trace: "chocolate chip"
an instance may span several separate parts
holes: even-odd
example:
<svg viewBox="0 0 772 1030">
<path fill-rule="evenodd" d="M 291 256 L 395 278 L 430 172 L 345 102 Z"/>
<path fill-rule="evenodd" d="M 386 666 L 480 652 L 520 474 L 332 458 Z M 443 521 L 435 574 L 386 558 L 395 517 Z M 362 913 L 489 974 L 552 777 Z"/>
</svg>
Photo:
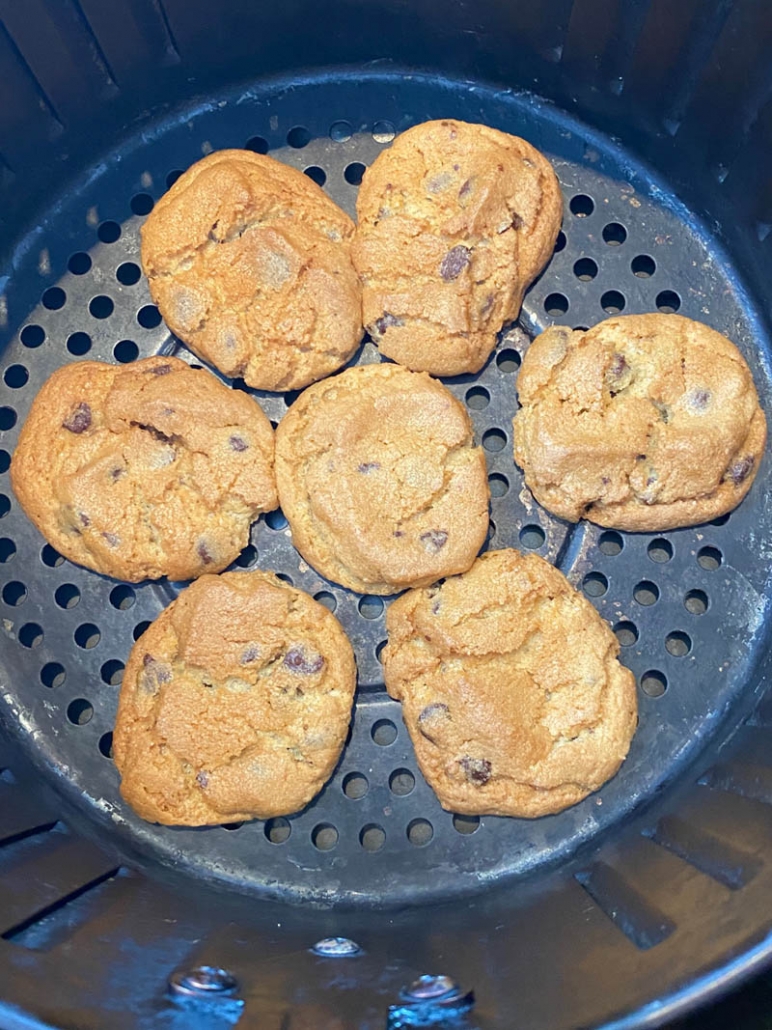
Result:
<svg viewBox="0 0 772 1030">
<path fill-rule="evenodd" d="M 429 704 L 420 713 L 418 717 L 418 727 L 424 737 L 431 741 L 435 741 L 437 733 L 446 722 L 450 720 L 450 714 L 448 705 L 439 702 Z"/>
<path fill-rule="evenodd" d="M 117 547 L 120 541 L 118 536 L 110 532 L 103 532 L 102 535 L 104 539 L 105 539 L 109 546 L 113 547 Z"/>
<path fill-rule="evenodd" d="M 632 378 L 632 370 L 623 354 L 616 352 L 613 355 L 610 363 L 606 371 L 606 378 L 609 388 L 612 397 L 630 385 Z"/>
<path fill-rule="evenodd" d="M 293 646 L 285 655 L 283 661 L 283 665 L 292 672 L 301 675 L 312 675 L 318 673 L 323 667 L 325 663 L 325 659 L 319 654 L 314 652 L 306 652 L 305 649 L 299 646 Z"/>
<path fill-rule="evenodd" d="M 200 541 L 197 547 L 197 553 L 203 564 L 207 565 L 215 561 L 212 555 L 208 550 L 205 541 Z"/>
<path fill-rule="evenodd" d="M 169 364 L 164 364 L 155 366 L 148 370 L 149 373 L 158 376 L 169 374 L 172 370 L 172 366 Z"/>
<path fill-rule="evenodd" d="M 735 485 L 739 485 L 747 479 L 753 468 L 755 463 L 755 457 L 749 455 L 735 462 L 728 468 L 724 478 L 732 481 Z"/>
<path fill-rule="evenodd" d="M 477 786 L 481 786 L 487 783 L 491 776 L 491 763 L 488 759 L 473 758 L 469 756 L 464 756 L 459 763 L 469 781 Z"/>
<path fill-rule="evenodd" d="M 201 770 L 196 776 L 196 780 L 199 785 L 204 789 L 208 786 L 209 778 L 207 773 Z"/>
<path fill-rule="evenodd" d="M 79 520 L 82 526 L 87 527 L 91 526 L 91 521 L 89 517 L 86 513 L 82 512 L 79 515 Z"/>
<path fill-rule="evenodd" d="M 110 477 L 113 481 L 117 481 L 119 479 L 124 475 L 125 471 L 124 467 L 117 467 L 112 469 L 110 473 Z"/>
<path fill-rule="evenodd" d="M 470 262 L 471 251 L 465 245 L 457 245 L 450 250 L 443 259 L 440 266 L 440 275 L 443 280 L 447 282 L 455 280 L 467 266 Z"/>
<path fill-rule="evenodd" d="M 466 196 L 470 193 L 472 188 L 470 179 L 467 179 L 461 186 L 458 193 L 459 198 L 462 198 Z"/>
<path fill-rule="evenodd" d="M 168 683 L 171 679 L 171 669 L 168 664 L 160 662 L 147 652 L 143 658 L 143 664 L 144 668 L 139 680 L 140 684 L 145 691 L 150 694 L 156 694 L 161 684 Z"/>
<path fill-rule="evenodd" d="M 237 452 L 242 452 L 248 449 L 248 444 L 241 436 L 234 435 L 229 438 L 229 444 L 232 449 Z"/>
<path fill-rule="evenodd" d="M 241 664 L 248 664 L 257 660 L 260 655 L 260 649 L 258 645 L 254 643 L 247 646 L 243 652 L 240 660 Z"/>
<path fill-rule="evenodd" d="M 446 544 L 448 537 L 448 533 L 440 530 L 431 530 L 421 534 L 419 538 L 428 552 L 434 554 L 438 553 Z"/>
<path fill-rule="evenodd" d="M 513 213 L 511 223 L 512 227 L 516 230 L 520 230 L 523 226 L 524 222 L 521 216 L 517 213 Z"/>
<path fill-rule="evenodd" d="M 671 412 L 669 406 L 659 401 L 654 400 L 653 403 L 659 414 L 659 418 L 663 423 L 668 424 L 671 417 Z"/>
<path fill-rule="evenodd" d="M 75 434 L 80 434 L 86 431 L 91 425 L 92 419 L 90 406 L 87 403 L 83 402 L 79 404 L 62 424 L 62 427 Z"/>
<path fill-rule="evenodd" d="M 427 190 L 430 192 L 435 194 L 444 190 L 451 184 L 453 176 L 448 172 L 442 172 L 430 179 L 427 184 Z"/>
<path fill-rule="evenodd" d="M 434 601 L 432 605 L 432 613 L 435 615 L 439 614 L 441 603 L 439 599 Z"/>
<path fill-rule="evenodd" d="M 711 399 L 711 392 L 706 389 L 694 389 L 689 394 L 687 400 L 690 407 L 695 411 L 701 412 L 706 410 L 710 403 Z"/>
<path fill-rule="evenodd" d="M 405 535 L 403 530 L 396 530 L 392 533 L 394 537 L 402 537 Z"/>
<path fill-rule="evenodd" d="M 358 465 L 358 472 L 361 473 L 366 474 L 374 470 L 377 470 L 381 468 L 380 463 L 376 462 L 366 462 Z"/>
<path fill-rule="evenodd" d="M 374 327 L 378 335 L 383 335 L 388 328 L 402 326 L 404 323 L 402 319 L 386 311 L 383 316 L 375 321 Z"/>
<path fill-rule="evenodd" d="M 624 355 L 617 352 L 613 356 L 608 371 L 609 376 L 616 379 L 621 378 L 629 368 L 629 366 Z"/>
</svg>

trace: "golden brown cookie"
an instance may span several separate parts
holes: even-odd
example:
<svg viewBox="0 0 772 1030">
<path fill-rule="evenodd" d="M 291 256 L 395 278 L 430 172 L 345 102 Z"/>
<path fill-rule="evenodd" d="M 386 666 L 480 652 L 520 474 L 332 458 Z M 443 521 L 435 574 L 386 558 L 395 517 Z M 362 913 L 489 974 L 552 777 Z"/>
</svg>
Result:
<svg viewBox="0 0 772 1030">
<path fill-rule="evenodd" d="M 517 380 L 521 408 L 514 419 L 515 460 L 524 470 L 526 483 L 539 503 L 555 514 L 572 522 L 584 517 L 600 525 L 633 531 L 659 531 L 706 522 L 733 509 L 743 498 L 753 482 L 766 441 L 766 423 L 748 366 L 736 347 L 724 336 L 702 324 L 677 315 L 649 314 L 610 318 L 587 332 L 551 327 L 534 340 L 526 354 Z"/>
<path fill-rule="evenodd" d="M 351 644 L 334 616 L 313 599 L 267 572 L 241 572 L 201 578 L 181 593 L 136 642 L 125 669 L 113 741 L 115 761 L 122 778 L 121 793 L 142 818 L 159 823 L 196 826 L 290 814 L 304 807 L 331 777 L 347 737 L 357 673 Z"/>
<path fill-rule="evenodd" d="M 225 568 L 248 542 L 250 526 L 260 513 L 277 507 L 272 426 L 252 397 L 227 387 L 206 371 L 193 369 L 176 357 L 151 357 L 125 367 L 86 361 L 63 366 L 48 379 L 34 400 L 10 465 L 12 486 L 20 504 L 46 539 L 69 560 L 108 575 L 133 582 L 149 578 L 186 579 Z"/>
<path fill-rule="evenodd" d="M 474 445 L 472 425 L 464 408 L 440 382 L 392 364 L 375 364 L 352 368 L 305 391 L 286 413 L 277 430 L 277 483 L 282 509 L 290 524 L 294 544 L 306 560 L 325 577 L 361 593 L 388 594 L 462 571 L 471 566 L 487 535 L 489 492 L 484 452 Z"/>
<path fill-rule="evenodd" d="M 482 125 L 442 119 L 421 124 L 398 136 L 391 148 L 381 153 L 365 174 L 357 200 L 358 226 L 352 255 L 363 284 L 364 323 L 383 354 L 412 369 L 442 376 L 476 372 L 483 366 L 495 344 L 498 330 L 518 316 L 524 291 L 542 269 L 552 253 L 562 216 L 562 198 L 555 174 L 548 160 L 526 141 Z"/>
<path fill-rule="evenodd" d="M 242 376 L 251 387 L 277 391 L 300 388 L 337 370 L 354 353 L 362 337 L 360 286 L 349 253 L 355 224 L 317 185 L 302 173 L 268 157 L 241 150 L 224 150 L 208 156 L 191 167 L 160 200 L 142 227 L 141 257 L 153 298 L 171 330 L 200 356 L 229 376 Z"/>
<path fill-rule="evenodd" d="M 447 580 L 442 586 L 408 592 L 391 605 L 386 616 L 389 641 L 383 652 L 385 682 L 390 695 L 402 703 L 404 719 L 412 739 L 421 770 L 444 808 L 461 814 L 536 817 L 561 811 L 592 793 L 616 773 L 627 754 L 636 725 L 636 689 L 633 674 L 618 662 L 619 645 L 612 631 L 588 601 L 574 590 L 562 574 L 540 557 L 506 550 L 484 553 L 467 573 Z"/>
</svg>

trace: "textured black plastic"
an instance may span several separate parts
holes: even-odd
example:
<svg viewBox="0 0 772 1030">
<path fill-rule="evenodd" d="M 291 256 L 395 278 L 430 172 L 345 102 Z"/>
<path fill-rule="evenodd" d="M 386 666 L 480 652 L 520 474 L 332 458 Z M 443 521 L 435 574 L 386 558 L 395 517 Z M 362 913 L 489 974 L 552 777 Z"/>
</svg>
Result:
<svg viewBox="0 0 772 1030">
<path fill-rule="evenodd" d="M 215 97 L 127 140 L 52 204 L 37 228 L 18 243 L 6 291 L 11 336 L 0 368 L 2 625 L 3 720 L 39 768 L 128 851 L 194 876 L 265 896 L 360 905 L 406 905 L 453 897 L 559 863 L 655 795 L 698 753 L 750 682 L 766 639 L 770 568 L 768 460 L 764 461 L 748 500 L 726 520 L 661 536 L 605 533 L 587 524 L 571 528 L 533 503 L 512 458 L 511 431 L 519 359 L 531 335 L 550 323 L 589 327 L 611 313 L 673 310 L 704 321 L 733 338 L 750 362 L 765 406 L 770 404 L 769 341 L 726 253 L 653 174 L 608 140 L 529 98 L 432 78 L 356 74 L 311 78 L 288 89 L 267 85 Z M 118 362 L 171 351 L 197 363 L 161 323 L 138 267 L 139 227 L 153 202 L 181 170 L 211 149 L 247 145 L 306 170 L 351 214 L 362 170 L 404 127 L 441 115 L 481 121 L 526 137 L 553 159 L 565 196 L 564 227 L 551 263 L 526 298 L 520 327 L 506 332 L 481 375 L 446 381 L 468 406 L 487 458 L 493 494 L 489 546 L 534 550 L 556 563 L 617 628 L 625 661 L 640 682 L 640 726 L 624 769 L 600 793 L 562 814 L 541 820 L 457 819 L 442 810 L 418 771 L 398 707 L 383 692 L 378 651 L 385 638 L 383 601 L 354 595 L 325 581 L 300 561 L 280 513 L 259 520 L 238 566 L 272 568 L 334 609 L 355 646 L 361 678 L 351 738 L 333 779 L 309 809 L 289 819 L 202 830 L 169 829 L 144 824 L 121 801 L 109 752 L 120 674 L 135 638 L 179 590 L 179 583 L 126 587 L 60 560 L 25 519 L 7 485 L 7 459 L 35 392 L 56 366 L 84 357 Z M 267 414 L 277 422 L 294 397 L 256 393 Z M 355 360 L 379 360 L 373 344 L 366 344 Z"/>
</svg>

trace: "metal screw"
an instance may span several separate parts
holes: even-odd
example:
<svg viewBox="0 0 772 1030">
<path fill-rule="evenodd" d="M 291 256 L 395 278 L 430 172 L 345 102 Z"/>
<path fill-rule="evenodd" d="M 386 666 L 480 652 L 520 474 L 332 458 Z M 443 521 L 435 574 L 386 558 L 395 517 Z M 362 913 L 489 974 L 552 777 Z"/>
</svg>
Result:
<svg viewBox="0 0 772 1030">
<path fill-rule="evenodd" d="M 404 992 L 404 996 L 410 1000 L 423 1001 L 434 1001 L 445 998 L 450 995 L 459 993 L 460 989 L 458 983 L 450 977 L 445 975 L 425 975 L 421 976 L 410 985 Z"/>
<path fill-rule="evenodd" d="M 209 996 L 229 994 L 234 992 L 238 986 L 238 982 L 233 975 L 224 969 L 206 965 L 202 965 L 189 970 L 172 974 L 169 980 L 170 989 L 176 994 L 188 996 Z"/>
<path fill-rule="evenodd" d="M 321 940 L 315 944 L 311 950 L 315 953 L 323 957 L 351 957 L 361 953 L 362 949 L 357 943 L 344 937 L 329 937 Z"/>
</svg>

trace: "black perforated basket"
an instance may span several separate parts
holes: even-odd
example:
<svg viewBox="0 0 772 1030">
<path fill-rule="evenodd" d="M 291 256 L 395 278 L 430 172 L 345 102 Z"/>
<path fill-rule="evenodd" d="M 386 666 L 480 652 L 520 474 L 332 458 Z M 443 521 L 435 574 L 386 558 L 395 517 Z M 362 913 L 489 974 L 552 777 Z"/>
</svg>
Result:
<svg viewBox="0 0 772 1030">
<path fill-rule="evenodd" d="M 197 0 L 0 0 L 0 725 L 0 1025 L 69 1028 L 380 1028 L 419 1025 L 538 1030 L 658 1026 L 767 964 L 772 920 L 772 707 L 764 702 L 769 649 L 772 548 L 769 460 L 740 509 L 707 525 L 656 536 L 569 526 L 535 506 L 513 461 L 511 428 L 520 358 L 532 335 L 553 323 L 588 327 L 615 312 L 678 311 L 727 333 L 747 356 L 766 409 L 772 396 L 769 337 L 772 107 L 772 9 L 754 0 L 477 0 L 391 0 L 205 4 Z M 535 821 L 461 817 L 443 811 L 419 773 L 398 706 L 384 692 L 380 660 L 388 599 L 355 595 L 322 579 L 299 558 L 280 511 L 258 521 L 236 567 L 273 569 L 335 611 L 356 649 L 360 681 L 350 739 L 330 784 L 306 810 L 289 818 L 193 830 L 146 825 L 120 800 L 110 738 L 123 668 L 133 642 L 183 585 L 117 583 L 65 562 L 31 527 L 10 491 L 7 473 L 18 430 L 40 385 L 57 366 L 85 357 L 124 363 L 159 352 L 197 361 L 163 324 L 139 267 L 139 228 L 159 196 L 194 160 L 220 147 L 247 147 L 301 168 L 351 214 L 363 171 L 397 134 L 418 121 L 445 116 L 483 122 L 525 137 L 551 157 L 565 196 L 564 222 L 553 256 L 481 374 L 445 380 L 468 408 L 488 462 L 492 499 L 488 548 L 515 547 L 553 561 L 612 624 L 639 685 L 640 727 L 622 772 L 597 794 L 559 815 Z M 276 424 L 296 395 L 253 393 Z M 353 361 L 378 361 L 378 351 L 367 341 Z"/>
</svg>

